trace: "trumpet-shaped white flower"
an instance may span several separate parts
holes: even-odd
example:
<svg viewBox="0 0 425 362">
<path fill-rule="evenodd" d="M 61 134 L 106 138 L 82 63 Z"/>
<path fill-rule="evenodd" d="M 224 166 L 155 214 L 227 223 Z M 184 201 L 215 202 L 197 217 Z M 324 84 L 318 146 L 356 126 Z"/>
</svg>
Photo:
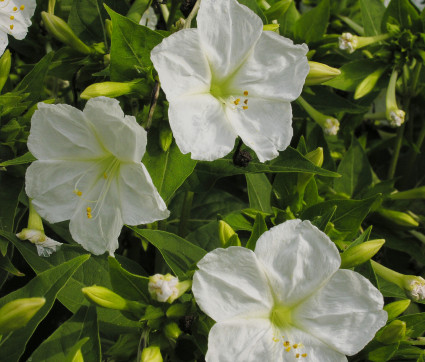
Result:
<svg viewBox="0 0 425 362">
<path fill-rule="evenodd" d="M 298 361 L 319 362 L 347 361 L 345 355 L 352 355 L 360 351 L 386 322 L 387 314 L 383 309 L 383 296 L 366 278 L 351 270 L 339 270 L 341 260 L 337 249 L 328 237 L 308 221 L 290 220 L 264 233 L 257 242 L 255 252 L 242 247 L 230 247 L 226 249 L 217 249 L 207 254 L 198 264 L 199 270 L 195 272 L 192 289 L 198 304 L 202 310 L 217 322 L 210 330 L 206 360 L 215 362 L 230 361 L 274 361 Z"/>
<path fill-rule="evenodd" d="M 36 0 L 0 0 L 0 56 L 2 55 L 8 43 L 8 39 L 7 35 L 9 34 L 19 40 L 24 39 L 27 33 L 27 29 L 31 24 L 30 20 L 34 13 L 36 6 Z"/>
<path fill-rule="evenodd" d="M 300 95 L 309 68 L 306 56 L 308 49 L 306 45 L 294 45 L 292 41 L 271 31 L 264 31 L 261 19 L 249 9 L 235 0 L 202 0 L 197 18 L 197 29 L 185 29 L 174 33 L 153 49 L 151 59 L 159 75 L 162 87 L 169 102 L 169 119 L 173 134 L 182 153 L 190 153 L 193 159 L 204 160 L 213 160 L 223 157 L 233 149 L 236 137 L 240 136 L 244 143 L 256 152 L 261 162 L 277 157 L 279 150 L 284 150 L 289 144 L 292 137 L 292 112 L 290 103 Z"/>
<path fill-rule="evenodd" d="M 136 225 L 151 222 L 168 217 L 169 213 L 164 202 L 158 193 L 145 167 L 141 162 L 146 146 L 147 138 L 145 130 L 138 125 L 134 117 L 125 116 L 117 100 L 104 97 L 99 97 L 88 100 L 83 112 L 68 105 L 50 105 L 39 102 L 38 109 L 33 115 L 28 143 L 28 148 L 37 159 L 26 171 L 26 191 L 38 213 L 49 222 L 54 223 L 70 219 L 70 231 L 73 239 L 94 254 L 101 254 L 108 251 L 111 255 L 118 246 L 118 238 L 123 224 Z"/>
</svg>

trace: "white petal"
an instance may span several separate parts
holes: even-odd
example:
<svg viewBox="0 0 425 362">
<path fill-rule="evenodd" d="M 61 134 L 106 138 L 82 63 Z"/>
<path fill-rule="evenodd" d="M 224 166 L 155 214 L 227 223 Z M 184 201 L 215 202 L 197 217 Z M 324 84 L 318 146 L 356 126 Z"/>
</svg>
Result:
<svg viewBox="0 0 425 362">
<path fill-rule="evenodd" d="M 229 86 L 230 92 L 244 91 L 248 91 L 250 96 L 277 100 L 292 101 L 299 97 L 307 75 L 309 71 L 308 61 L 306 55 L 308 49 L 305 44 L 299 45 L 294 45 L 292 41 L 279 35 L 274 32 L 266 31 L 261 36 L 249 58 L 237 72 Z"/>
<path fill-rule="evenodd" d="M 147 133 L 136 121 L 135 117 L 131 116 L 125 116 L 117 100 L 105 97 L 97 97 L 89 100 L 86 105 L 83 112 L 88 121 L 94 125 L 95 131 L 106 149 L 121 161 L 140 162 L 146 149 L 147 139 Z"/>
<path fill-rule="evenodd" d="M 102 156 L 106 153 L 97 140 L 96 136 L 91 127 L 84 117 L 82 112 L 71 106 L 63 104 L 53 105 L 42 103 L 38 103 L 38 109 L 32 117 L 30 134 L 28 138 L 28 147 L 32 154 L 40 160 L 78 160 L 91 159 Z"/>
<path fill-rule="evenodd" d="M 118 183 L 120 196 L 122 215 L 124 223 L 130 225 L 147 224 L 159 220 L 167 218 L 169 215 L 166 205 L 153 184 L 150 176 L 144 165 L 140 163 L 136 164 L 122 164 L 120 170 L 120 174 Z"/>
<path fill-rule="evenodd" d="M 26 192 L 28 196 L 33 199 L 32 202 L 38 213 L 44 218 L 52 223 L 63 221 L 68 219 L 73 215 L 75 208 L 80 200 L 79 196 L 74 193 L 78 179 L 84 174 L 90 175 L 91 162 L 67 161 L 61 161 L 34 161 L 28 168 L 26 172 Z"/>
<path fill-rule="evenodd" d="M 254 46 L 261 34 L 263 25 L 261 19 L 253 12 L 245 6 L 240 4 L 235 0 L 203 0 L 197 17 L 197 21 L 201 44 L 205 51 L 210 64 L 214 79 L 218 81 L 227 77 L 238 67 L 239 67 Z"/>
<path fill-rule="evenodd" d="M 210 331 L 208 339 L 208 350 L 206 356 L 206 362 L 256 362 L 260 361 L 269 362 L 278 362 L 283 360 L 280 355 L 280 349 L 277 343 L 273 341 L 273 331 L 270 321 L 266 319 L 235 319 L 215 324 Z"/>
<path fill-rule="evenodd" d="M 26 36 L 28 28 L 31 24 L 31 18 L 34 12 L 36 5 L 36 0 L 21 0 L 17 1 L 13 0 L 5 0 L 0 6 L 0 30 L 1 30 L 15 37 L 16 39 L 21 40 Z M 20 8 L 23 6 L 23 9 Z"/>
<path fill-rule="evenodd" d="M 225 114 L 222 104 L 215 98 L 208 94 L 181 97 L 170 103 L 169 112 L 169 120 L 176 142 L 183 154 L 191 152 L 191 159 L 210 161 L 223 157 L 233 149 L 236 135 Z"/>
<path fill-rule="evenodd" d="M 115 178 L 110 184 L 106 193 L 103 193 L 104 182 L 96 182 L 89 192 L 83 194 L 86 198 L 81 198 L 70 221 L 70 231 L 73 239 L 81 245 L 87 250 L 97 255 L 104 254 L 107 250 L 111 256 L 118 247 L 118 237 L 123 226 L 117 180 Z M 92 211 L 92 218 L 87 218 L 87 207 L 91 207 Z M 95 203 L 91 200 L 99 200 Z"/>
<path fill-rule="evenodd" d="M 233 127 L 246 145 L 255 151 L 258 157 L 261 162 L 272 159 L 278 156 L 278 151 L 286 149 L 289 145 L 293 134 L 292 125 L 292 112 L 290 103 L 281 101 L 277 101 L 255 98 L 249 98 L 248 105 L 248 109 L 244 110 L 239 109 L 233 110 L 227 107 L 226 112 Z"/>
<path fill-rule="evenodd" d="M 192 289 L 197 303 L 204 312 L 217 322 L 238 316 L 244 316 L 248 318 L 263 317 L 267 319 L 273 304 L 273 300 L 266 276 L 261 265 L 252 251 L 241 247 L 230 247 L 226 249 L 216 249 L 209 253 L 197 264 L 199 268 L 194 275 Z"/>
<path fill-rule="evenodd" d="M 352 355 L 360 351 L 373 338 L 375 334 L 387 322 L 387 314 L 383 309 L 383 295 L 365 278 L 352 270 L 339 270 L 332 277 L 327 284 L 299 306 L 293 316 L 299 326 L 340 352 L 348 355 Z"/>
<path fill-rule="evenodd" d="M 2 56 L 8 44 L 8 40 L 7 33 L 2 31 L 0 28 L 0 56 Z"/>
<path fill-rule="evenodd" d="M 337 271 L 340 265 L 340 258 L 339 253 L 335 245 L 327 236 L 308 221 L 290 220 L 272 228 L 258 239 L 255 249 L 255 253 L 264 266 L 276 296 L 283 305 L 291 307 L 315 292 Z"/>
<path fill-rule="evenodd" d="M 199 33 L 197 29 L 183 29 L 166 38 L 157 46 L 151 51 L 151 59 L 159 75 L 161 86 L 166 94 L 169 102 L 182 95 L 205 93 L 209 92 L 211 80 L 211 74 L 208 62 L 200 45 Z"/>
</svg>

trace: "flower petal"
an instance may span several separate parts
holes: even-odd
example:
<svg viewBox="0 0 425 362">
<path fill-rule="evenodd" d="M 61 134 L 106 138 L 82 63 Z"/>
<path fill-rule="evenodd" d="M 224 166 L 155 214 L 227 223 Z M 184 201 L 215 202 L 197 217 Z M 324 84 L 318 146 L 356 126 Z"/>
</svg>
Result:
<svg viewBox="0 0 425 362">
<path fill-rule="evenodd" d="M 223 157 L 233 149 L 236 134 L 229 122 L 223 110 L 222 104 L 215 98 L 209 94 L 202 94 L 182 97 L 170 103 L 169 112 L 169 121 L 177 144 L 180 150 L 183 154 L 191 152 L 191 159 L 210 161 Z"/>
<path fill-rule="evenodd" d="M 352 270 L 338 270 L 332 277 L 326 285 L 305 301 L 294 312 L 293 317 L 299 327 L 315 336 L 336 350 L 348 355 L 352 355 L 360 351 L 373 338 L 375 334 L 387 322 L 387 314 L 383 309 L 383 295 L 365 278 Z"/>
<path fill-rule="evenodd" d="M 7 33 L 2 31 L 2 29 L 0 29 L 0 56 L 2 56 L 8 44 L 8 40 Z"/>
<path fill-rule="evenodd" d="M 78 179 L 90 169 L 92 163 L 88 162 L 52 160 L 54 161 L 34 161 L 28 168 L 26 172 L 26 185 L 25 189 L 28 196 L 33 199 L 32 202 L 38 213 L 45 219 L 52 223 L 63 221 L 68 219 L 73 215 L 75 208 L 80 200 L 74 192 Z"/>
<path fill-rule="evenodd" d="M 81 111 L 71 106 L 63 104 L 52 105 L 43 103 L 38 103 L 38 109 L 32 117 L 30 134 L 28 138 L 28 147 L 32 154 L 40 160 L 73 160 L 78 161 L 100 157 L 106 153 L 98 142 L 90 124 L 85 119 Z"/>
<path fill-rule="evenodd" d="M 281 303 L 287 307 L 291 307 L 315 292 L 337 271 L 340 265 L 340 255 L 335 245 L 327 236 L 308 221 L 290 220 L 272 228 L 258 239 L 255 249 L 255 253 L 264 266 L 272 286 L 273 291 Z"/>
<path fill-rule="evenodd" d="M 230 247 L 226 249 L 216 249 L 209 253 L 197 264 L 199 268 L 194 275 L 192 289 L 197 303 L 204 312 L 217 322 L 238 316 L 243 316 L 247 318 L 254 318 L 259 317 L 267 318 L 273 305 L 273 300 L 266 276 L 256 256 L 251 250 L 240 247 Z"/>
<path fill-rule="evenodd" d="M 272 159 L 278 156 L 278 151 L 286 149 L 289 145 L 293 134 L 292 125 L 292 112 L 290 103 L 281 101 L 277 101 L 255 98 L 249 98 L 248 109 L 244 110 L 233 110 L 229 107 L 226 108 L 226 113 L 233 127 L 246 145 L 255 151 L 258 157 L 261 162 Z"/>
<path fill-rule="evenodd" d="M 74 240 L 80 244 L 85 249 L 96 255 L 100 255 L 108 251 L 111 256 L 118 247 L 118 237 L 121 231 L 123 224 L 118 187 L 118 184 L 114 178 L 110 183 L 106 192 L 103 191 L 104 183 L 98 181 L 94 183 L 92 188 L 80 200 L 70 221 L 70 232 Z M 91 207 L 92 218 L 89 218 L 87 214 L 87 207 Z"/>
<path fill-rule="evenodd" d="M 255 45 L 262 32 L 263 25 L 261 19 L 253 12 L 250 9 L 234 0 L 202 0 L 198 14 L 197 21 L 201 44 L 207 56 L 213 74 L 213 78 L 218 81 L 223 80 L 229 76 L 236 68 L 240 66 L 244 59 Z"/>
<path fill-rule="evenodd" d="M 277 100 L 292 101 L 299 97 L 307 75 L 309 71 L 308 61 L 306 55 L 308 48 L 305 44 L 299 45 L 294 45 L 292 41 L 271 31 L 265 31 L 262 34 L 253 51 L 247 60 L 237 72 L 229 85 L 230 92 L 236 93 L 242 91 L 248 91 L 250 96 Z"/>
<path fill-rule="evenodd" d="M 135 117 L 131 116 L 125 116 L 117 100 L 106 97 L 97 97 L 89 100 L 86 105 L 83 112 L 88 121 L 92 123 L 96 129 L 96 133 L 107 150 L 121 161 L 136 162 L 140 162 L 145 152 L 147 141 L 147 133 L 136 121 Z"/>
<path fill-rule="evenodd" d="M 196 94 L 209 92 L 211 80 L 211 74 L 208 63 L 200 44 L 198 29 L 183 29 L 166 38 L 157 46 L 151 51 L 151 59 L 158 73 L 162 87 L 167 96 L 167 100 L 171 102 L 176 98 L 183 95 Z"/>
<path fill-rule="evenodd" d="M 118 183 L 121 203 L 122 217 L 125 224 L 132 225 L 144 224 L 151 223 L 157 220 L 165 219 L 169 216 L 169 212 L 163 200 L 152 182 L 152 180 L 144 165 L 140 163 L 136 164 L 122 164 L 120 170 L 120 174 Z"/>
</svg>

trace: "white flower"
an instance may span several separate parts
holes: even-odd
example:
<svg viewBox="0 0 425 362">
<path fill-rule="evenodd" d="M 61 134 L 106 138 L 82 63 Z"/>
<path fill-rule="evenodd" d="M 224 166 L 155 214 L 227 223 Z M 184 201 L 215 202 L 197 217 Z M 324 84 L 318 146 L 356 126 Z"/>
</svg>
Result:
<svg viewBox="0 0 425 362">
<path fill-rule="evenodd" d="M 163 275 L 161 274 L 155 274 L 149 278 L 148 289 L 149 293 L 151 294 L 152 298 L 160 302 L 164 302 L 174 300 L 178 297 L 179 293 L 177 286 L 179 281 L 177 277 L 175 277 L 170 274 Z"/>
<path fill-rule="evenodd" d="M 216 322 L 209 334 L 206 361 L 220 362 L 225 361 L 245 362 L 256 361 L 301 361 L 315 362 L 346 361 L 345 355 L 352 355 L 360 351 L 374 336 L 387 320 L 387 314 L 383 309 L 383 295 L 365 278 L 352 270 L 339 270 L 340 257 L 337 249 L 328 237 L 308 221 L 291 220 L 273 228 L 258 239 L 254 252 L 242 247 L 230 247 L 226 249 L 217 249 L 207 254 L 198 264 L 199 270 L 195 272 L 192 289 L 197 302 L 201 309 Z"/>
<path fill-rule="evenodd" d="M 325 121 L 325 123 L 324 132 L 329 135 L 335 135 L 338 133 L 340 126 L 340 125 L 339 121 L 335 118 L 327 118 Z"/>
<path fill-rule="evenodd" d="M 37 159 L 26 171 L 26 191 L 38 213 L 50 222 L 54 223 L 70 219 L 70 230 L 72 238 L 94 254 L 102 254 L 107 250 L 111 255 L 118 246 L 118 238 L 123 224 L 136 225 L 166 218 L 169 214 L 165 204 L 155 188 L 149 175 L 141 160 L 145 151 L 147 139 L 146 131 L 138 125 L 134 117 L 125 116 L 117 100 L 104 97 L 99 97 L 88 100 L 83 112 L 68 105 L 52 105 L 40 103 L 32 118 L 30 134 L 28 140 L 28 148 Z"/>
<path fill-rule="evenodd" d="M 147 27 L 155 31 L 158 20 L 157 14 L 156 16 L 154 9 L 151 7 L 149 7 L 144 13 L 139 23 L 139 24 Z"/>
<path fill-rule="evenodd" d="M 173 134 L 180 149 L 184 153 L 191 152 L 192 159 L 205 160 L 213 160 L 223 157 L 233 149 L 236 137 L 240 136 L 245 144 L 255 151 L 261 162 L 277 157 L 279 150 L 284 150 L 289 144 L 292 137 L 292 112 L 290 103 L 300 95 L 309 68 L 306 56 L 308 49 L 306 45 L 294 45 L 292 41 L 270 31 L 264 31 L 261 19 L 249 9 L 235 0 L 202 0 L 197 18 L 197 29 L 184 29 L 173 34 L 152 50 L 151 59 L 159 75 L 162 87 L 169 102 L 169 119 Z"/>
<path fill-rule="evenodd" d="M 36 245 L 37 251 L 39 256 L 48 257 L 53 253 L 59 250 L 62 244 L 62 243 L 56 241 L 46 236 L 44 232 L 39 230 L 25 228 L 20 232 L 16 235 L 19 239 L 24 240 L 28 240 L 32 243 Z"/>
<path fill-rule="evenodd" d="M 346 50 L 350 53 L 353 53 L 357 48 L 358 40 L 357 36 L 354 35 L 350 33 L 343 33 L 339 38 L 339 48 L 342 50 Z"/>
<path fill-rule="evenodd" d="M 19 40 L 24 39 L 27 33 L 27 29 L 31 24 L 30 18 L 33 16 L 36 5 L 36 0 L 0 0 L 0 56 L 2 55 L 8 43 L 8 34 Z"/>
<path fill-rule="evenodd" d="M 405 119 L 405 113 L 403 110 L 399 109 L 396 109 L 389 112 L 389 117 L 390 119 L 389 123 L 391 127 L 399 127 L 404 123 Z"/>
</svg>

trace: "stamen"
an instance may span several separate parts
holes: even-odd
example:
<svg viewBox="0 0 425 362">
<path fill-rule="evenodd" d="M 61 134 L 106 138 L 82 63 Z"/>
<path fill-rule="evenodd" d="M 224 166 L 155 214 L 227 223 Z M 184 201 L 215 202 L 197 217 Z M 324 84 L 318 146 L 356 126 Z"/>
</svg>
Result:
<svg viewBox="0 0 425 362">
<path fill-rule="evenodd" d="M 25 6 L 23 5 L 22 6 L 21 4 L 20 9 L 22 12 L 25 8 Z"/>
<path fill-rule="evenodd" d="M 16 7 L 17 6 L 13 7 L 13 11 L 17 11 L 19 9 Z"/>
<path fill-rule="evenodd" d="M 275 337 L 273 337 L 272 341 L 273 339 L 273 342 L 279 342 L 279 339 Z"/>
<path fill-rule="evenodd" d="M 249 104 L 248 103 L 248 99 L 245 99 L 244 102 L 245 105 Z"/>
<path fill-rule="evenodd" d="M 76 189 L 73 191 L 76 195 L 81 197 L 82 196 L 82 192 L 80 190 Z"/>
<path fill-rule="evenodd" d="M 304 353 L 300 356 L 304 357 L 307 357 L 307 353 Z"/>
<path fill-rule="evenodd" d="M 291 347 L 289 347 L 284 350 L 287 352 L 289 352 L 291 349 Z"/>
<path fill-rule="evenodd" d="M 103 178 L 106 179 L 107 179 L 107 174 L 106 173 L 107 172 L 103 173 Z"/>
<path fill-rule="evenodd" d="M 238 105 L 240 101 L 240 98 L 237 98 L 234 102 L 235 105 Z"/>
<path fill-rule="evenodd" d="M 91 211 L 91 207 L 87 207 L 86 209 L 87 213 L 87 218 L 91 219 L 92 217 Z"/>
<path fill-rule="evenodd" d="M 293 347 L 294 349 L 298 348 L 298 344 L 294 344 Z"/>
<path fill-rule="evenodd" d="M 248 108 L 248 106 L 243 106 L 242 108 L 243 110 L 247 110 Z"/>
<path fill-rule="evenodd" d="M 290 342 L 288 341 L 286 341 L 282 344 L 286 347 L 289 347 L 290 346 Z"/>
<path fill-rule="evenodd" d="M 12 31 L 14 27 L 13 23 L 11 26 L 10 24 L 10 28 Z"/>
<path fill-rule="evenodd" d="M 14 20 L 14 16 L 12 14 L 10 17 L 10 20 Z"/>
<path fill-rule="evenodd" d="M 86 211 L 87 209 L 87 212 L 91 212 L 91 207 L 87 207 Z"/>
<path fill-rule="evenodd" d="M 301 357 L 300 356 L 300 354 L 298 353 L 294 356 L 297 358 Z"/>
<path fill-rule="evenodd" d="M 245 97 L 248 96 L 248 91 L 245 90 L 243 94 L 244 94 Z"/>
</svg>

